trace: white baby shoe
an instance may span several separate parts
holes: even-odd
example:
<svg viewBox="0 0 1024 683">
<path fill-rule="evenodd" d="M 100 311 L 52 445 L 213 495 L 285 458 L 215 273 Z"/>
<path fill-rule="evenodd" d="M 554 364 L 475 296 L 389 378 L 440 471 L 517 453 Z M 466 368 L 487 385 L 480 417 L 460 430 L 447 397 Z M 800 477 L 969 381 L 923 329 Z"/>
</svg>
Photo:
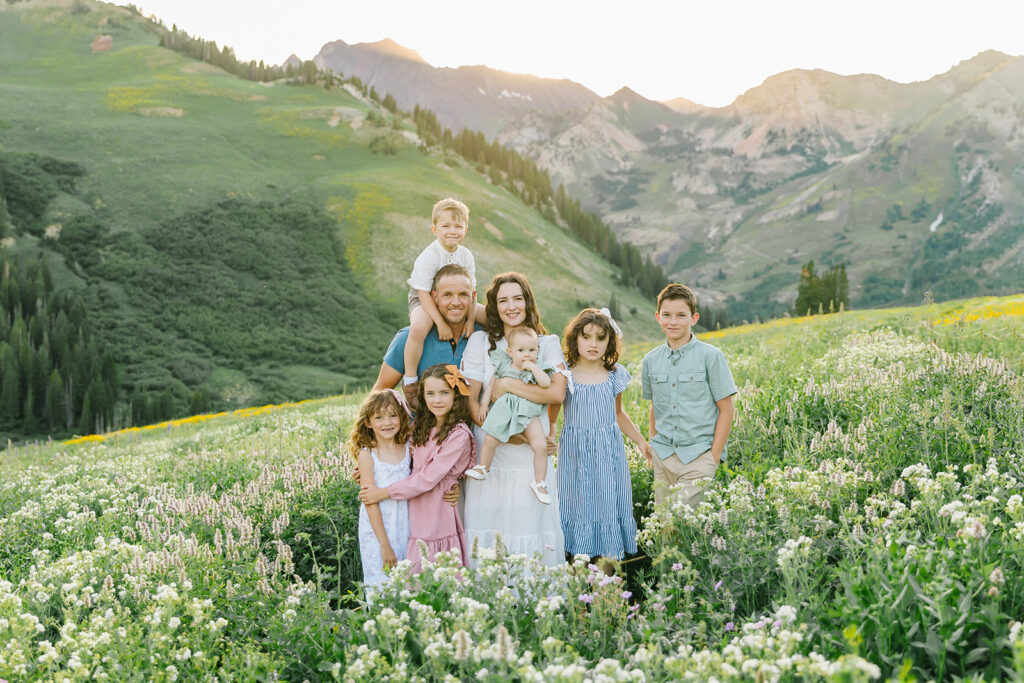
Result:
<svg viewBox="0 0 1024 683">
<path fill-rule="evenodd" d="M 545 480 L 530 482 L 530 487 L 536 497 L 542 504 L 549 505 L 551 504 L 551 498 L 549 493 L 540 490 L 542 487 L 546 489 L 548 487 Z"/>
<path fill-rule="evenodd" d="M 465 472 L 465 475 L 470 478 L 477 480 L 485 480 L 489 472 L 483 465 L 476 465 Z"/>
</svg>

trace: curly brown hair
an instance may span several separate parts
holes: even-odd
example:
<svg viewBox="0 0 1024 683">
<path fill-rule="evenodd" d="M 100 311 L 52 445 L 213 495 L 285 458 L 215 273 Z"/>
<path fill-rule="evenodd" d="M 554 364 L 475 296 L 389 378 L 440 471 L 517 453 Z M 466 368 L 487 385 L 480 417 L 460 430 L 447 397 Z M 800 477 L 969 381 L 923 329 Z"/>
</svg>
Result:
<svg viewBox="0 0 1024 683">
<path fill-rule="evenodd" d="M 490 341 L 490 351 L 494 350 L 498 341 L 504 337 L 504 325 L 497 311 L 497 297 L 498 291 L 503 284 L 512 283 L 518 284 L 521 288 L 525 302 L 526 310 L 526 317 L 524 325 L 534 330 L 539 336 L 548 333 L 541 321 L 533 291 L 527 279 L 524 275 L 514 272 L 508 272 L 496 275 L 487 290 L 485 307 L 486 315 L 485 329 Z"/>
<path fill-rule="evenodd" d="M 399 416 L 400 424 L 394 438 L 396 443 L 404 443 L 409 437 L 412 421 L 392 390 L 378 390 L 370 393 L 360 405 L 358 415 L 351 429 L 348 440 L 350 453 L 355 459 L 363 448 L 372 448 L 377 445 L 375 435 L 371 427 L 371 418 L 375 415 L 384 414 L 386 410 L 392 410 Z"/>
<path fill-rule="evenodd" d="M 437 364 L 427 369 L 420 375 L 417 392 L 418 408 L 413 422 L 411 442 L 413 446 L 423 446 L 430 440 L 430 433 L 437 423 L 436 417 L 427 409 L 424 394 L 425 381 L 429 378 L 439 378 L 451 387 L 445 376 L 451 373 L 445 364 Z M 453 387 L 454 398 L 452 408 L 447 414 L 435 438 L 437 444 L 443 443 L 455 427 L 460 423 L 470 426 L 471 421 L 468 396 L 463 395 Z"/>
<path fill-rule="evenodd" d="M 600 339 L 608 338 L 608 344 L 602 359 L 605 369 L 610 371 L 614 369 L 619 356 L 619 340 L 610 319 L 596 308 L 588 308 L 581 311 L 567 326 L 563 334 L 564 346 L 567 366 L 571 368 L 577 364 L 579 359 L 578 339 L 587 325 L 594 325 L 601 328 Z"/>
</svg>

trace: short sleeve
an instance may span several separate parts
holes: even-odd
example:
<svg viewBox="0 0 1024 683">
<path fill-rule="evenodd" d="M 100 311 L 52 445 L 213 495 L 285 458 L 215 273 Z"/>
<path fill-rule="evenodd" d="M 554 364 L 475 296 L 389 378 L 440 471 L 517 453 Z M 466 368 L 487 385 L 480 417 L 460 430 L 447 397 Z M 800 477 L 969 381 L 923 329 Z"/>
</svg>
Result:
<svg viewBox="0 0 1024 683">
<path fill-rule="evenodd" d="M 481 382 L 485 381 L 486 367 L 489 362 L 489 339 L 487 333 L 481 330 L 473 333 L 467 342 L 462 357 L 461 371 L 468 379 Z"/>
<path fill-rule="evenodd" d="M 610 374 L 610 379 L 612 383 L 613 390 L 616 395 L 622 393 L 627 387 L 631 378 L 630 375 L 624 366 L 617 364 Z"/>
<path fill-rule="evenodd" d="M 712 397 L 715 402 L 737 393 L 737 389 L 726 360 L 721 351 L 713 348 L 713 352 L 708 354 L 705 361 L 708 381 Z"/>
<path fill-rule="evenodd" d="M 430 291 L 433 286 L 433 279 L 439 267 L 433 246 L 433 242 L 431 245 L 424 249 L 416 259 L 414 265 L 411 275 L 408 281 L 409 286 L 413 289 L 423 291 Z"/>
<path fill-rule="evenodd" d="M 645 400 L 652 400 L 653 394 L 652 385 L 649 368 L 649 361 L 646 355 L 642 362 L 641 379 L 641 397 Z"/>
<path fill-rule="evenodd" d="M 565 361 L 559 339 L 557 335 L 546 335 L 540 338 L 540 352 L 538 360 L 538 364 L 542 367 L 558 368 L 565 365 Z"/>
<path fill-rule="evenodd" d="M 497 348 L 490 352 L 488 358 L 490 363 L 495 369 L 495 375 L 499 377 L 508 376 L 508 372 L 511 365 L 511 357 L 503 350 Z"/>
<path fill-rule="evenodd" d="M 465 267 L 470 274 L 474 290 L 476 289 L 477 285 L 475 274 L 475 259 L 470 250 L 463 248 L 465 251 Z"/>
<path fill-rule="evenodd" d="M 405 347 L 409 332 L 409 327 L 404 327 L 393 338 L 383 358 L 383 362 L 387 365 L 400 373 L 404 374 L 404 355 Z"/>
</svg>

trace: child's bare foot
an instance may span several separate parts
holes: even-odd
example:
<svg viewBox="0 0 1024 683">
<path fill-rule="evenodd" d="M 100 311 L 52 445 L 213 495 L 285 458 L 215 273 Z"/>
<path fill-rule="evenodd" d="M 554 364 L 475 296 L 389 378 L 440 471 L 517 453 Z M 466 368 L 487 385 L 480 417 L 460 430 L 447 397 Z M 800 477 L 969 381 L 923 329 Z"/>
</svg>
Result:
<svg viewBox="0 0 1024 683">
<path fill-rule="evenodd" d="M 534 494 L 541 503 L 547 505 L 551 505 L 551 498 L 547 490 L 547 483 L 543 480 L 530 482 L 530 487 Z"/>
</svg>

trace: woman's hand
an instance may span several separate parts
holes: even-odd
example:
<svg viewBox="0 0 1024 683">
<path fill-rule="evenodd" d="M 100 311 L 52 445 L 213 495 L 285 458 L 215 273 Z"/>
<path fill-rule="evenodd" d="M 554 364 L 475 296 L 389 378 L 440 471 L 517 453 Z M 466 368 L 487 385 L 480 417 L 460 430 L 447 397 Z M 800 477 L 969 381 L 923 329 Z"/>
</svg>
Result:
<svg viewBox="0 0 1024 683">
<path fill-rule="evenodd" d="M 360 491 L 359 498 L 361 502 L 368 505 L 377 503 L 382 500 L 389 498 L 388 490 L 374 486 L 364 486 Z"/>
<path fill-rule="evenodd" d="M 497 401 L 501 396 L 507 393 L 516 393 L 514 390 L 517 385 L 525 385 L 525 383 L 518 379 L 509 377 L 499 377 L 494 379 L 494 385 L 491 394 L 490 399 L 492 403 Z"/>
<path fill-rule="evenodd" d="M 381 555 L 383 562 L 383 567 L 387 569 L 394 568 L 397 564 L 397 559 L 395 554 L 390 545 L 381 548 Z"/>
<path fill-rule="evenodd" d="M 352 478 L 356 483 L 360 483 L 360 478 L 359 469 L 358 465 L 356 465 L 353 470 L 352 474 Z"/>
<path fill-rule="evenodd" d="M 456 483 L 442 495 L 442 500 L 446 503 L 452 506 L 457 504 L 461 495 L 461 489 L 458 483 Z"/>
<path fill-rule="evenodd" d="M 489 406 L 485 405 L 481 405 L 478 411 L 478 415 L 477 424 L 482 426 L 489 412 Z"/>
</svg>

